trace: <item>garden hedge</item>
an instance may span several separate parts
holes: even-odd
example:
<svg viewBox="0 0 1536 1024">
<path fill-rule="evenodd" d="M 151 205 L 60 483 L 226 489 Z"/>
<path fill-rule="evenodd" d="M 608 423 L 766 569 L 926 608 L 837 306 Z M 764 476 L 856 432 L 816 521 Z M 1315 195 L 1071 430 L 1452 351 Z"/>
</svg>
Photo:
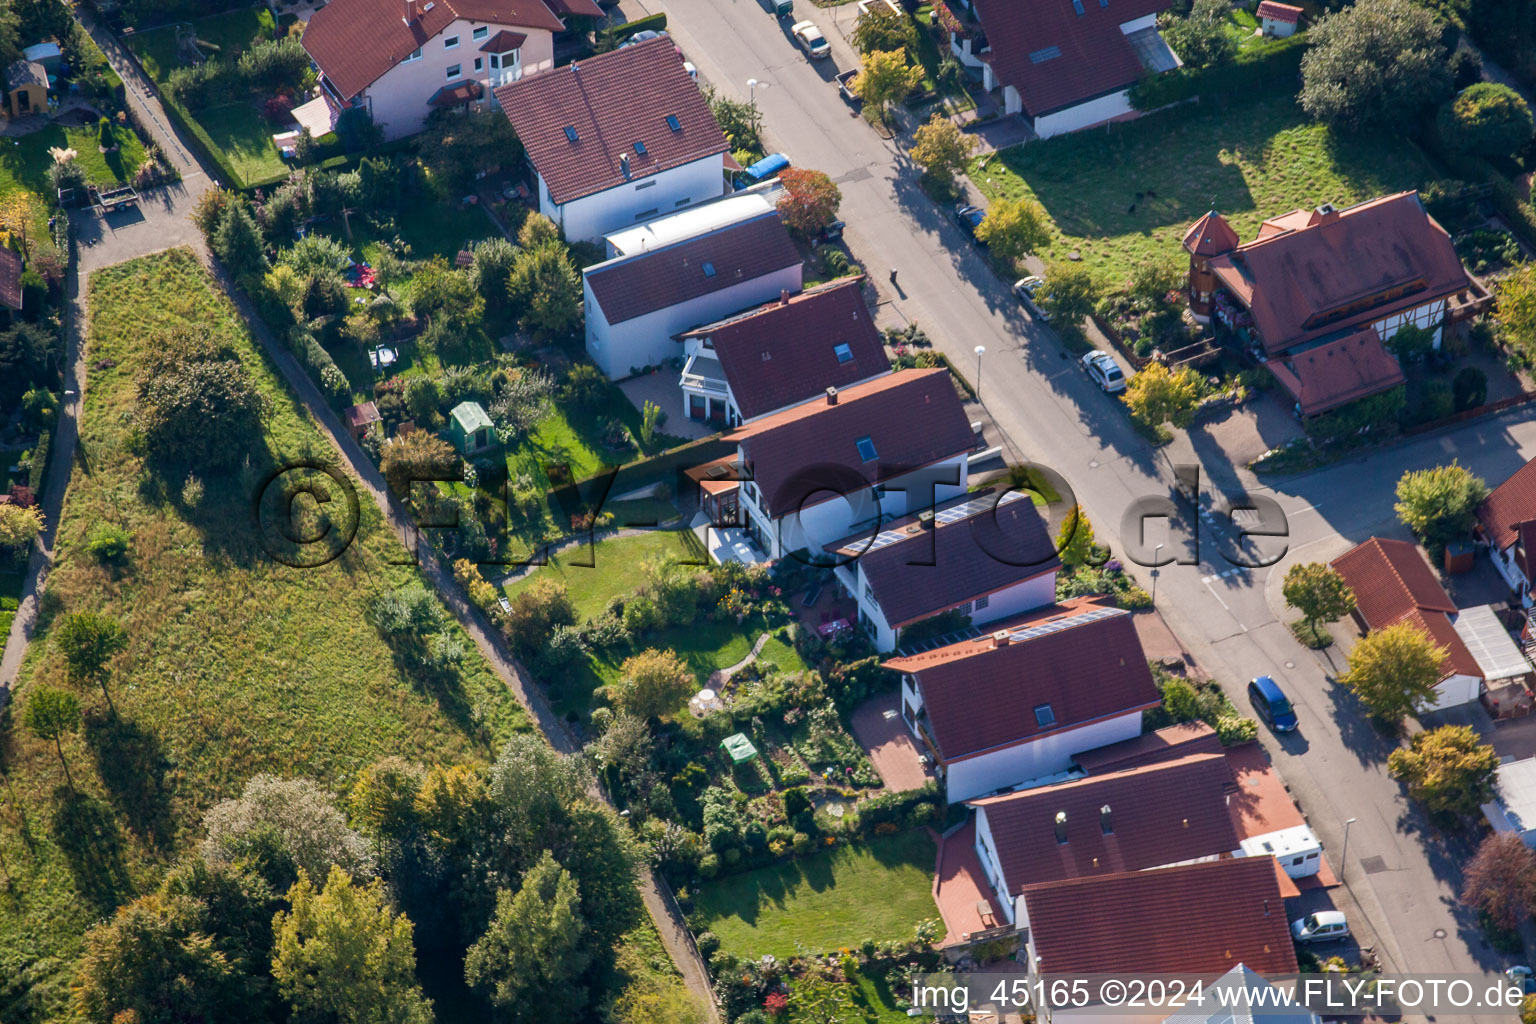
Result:
<svg viewBox="0 0 1536 1024">
<path fill-rule="evenodd" d="M 660 12 L 636 19 L 614 27 L 610 31 L 615 43 L 622 42 L 638 32 L 648 30 L 661 31 L 665 29 L 667 24 L 667 16 L 665 12 Z"/>
<path fill-rule="evenodd" d="M 1148 76 L 1130 88 L 1129 97 L 1133 108 L 1145 112 L 1198 97 L 1213 102 L 1224 102 L 1229 98 L 1247 100 L 1262 92 L 1282 91 L 1293 95 L 1298 91 L 1301 58 L 1307 42 L 1305 35 L 1298 35 L 1241 53 L 1231 62 L 1211 67 L 1195 69 L 1184 67 L 1169 72 Z"/>
</svg>

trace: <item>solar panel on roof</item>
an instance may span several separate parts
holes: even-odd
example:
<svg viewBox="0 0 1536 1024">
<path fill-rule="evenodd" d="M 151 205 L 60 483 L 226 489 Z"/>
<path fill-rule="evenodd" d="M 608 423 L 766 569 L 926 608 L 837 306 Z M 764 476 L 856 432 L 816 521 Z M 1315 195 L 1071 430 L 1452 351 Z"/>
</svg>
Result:
<svg viewBox="0 0 1536 1024">
<path fill-rule="evenodd" d="M 1029 54 L 1029 58 L 1032 63 L 1039 64 L 1050 60 L 1062 56 L 1062 52 L 1059 46 L 1054 45 L 1034 51 Z"/>
</svg>

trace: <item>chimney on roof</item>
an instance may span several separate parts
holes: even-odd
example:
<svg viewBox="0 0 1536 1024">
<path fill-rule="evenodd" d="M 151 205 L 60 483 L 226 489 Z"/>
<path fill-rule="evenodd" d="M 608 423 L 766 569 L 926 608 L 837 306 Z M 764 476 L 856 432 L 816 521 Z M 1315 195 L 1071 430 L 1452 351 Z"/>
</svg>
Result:
<svg viewBox="0 0 1536 1024">
<path fill-rule="evenodd" d="M 924 530 L 931 530 L 935 528 L 935 515 L 933 509 L 927 509 L 918 513 L 917 518 L 920 528 Z"/>
<path fill-rule="evenodd" d="M 626 179 L 629 179 L 631 175 L 629 157 L 626 153 L 620 155 L 621 172 Z"/>
<path fill-rule="evenodd" d="M 1264 902 L 1264 915 L 1268 917 L 1270 913 L 1269 904 L 1269 899 L 1265 897 Z"/>
<path fill-rule="evenodd" d="M 830 386 L 826 388 L 826 400 L 828 405 L 836 405 L 838 400 L 838 389 L 834 386 Z"/>
<path fill-rule="evenodd" d="M 1110 805 L 1106 804 L 1100 808 L 1100 817 L 1101 831 L 1106 835 L 1112 834 L 1113 830 L 1111 816 L 1111 809 Z"/>
<path fill-rule="evenodd" d="M 780 300 L 780 305 L 787 305 L 789 301 L 790 292 L 786 289 L 781 289 Z"/>
<path fill-rule="evenodd" d="M 405 24 L 410 25 L 418 20 L 417 0 L 404 0 L 404 15 L 403 20 Z"/>
<path fill-rule="evenodd" d="M 1058 844 L 1065 844 L 1067 841 L 1067 832 L 1066 827 L 1067 815 L 1065 811 L 1058 811 L 1055 817 L 1055 836 Z"/>
<path fill-rule="evenodd" d="M 1314 219 L 1314 223 L 1319 224 L 1325 224 L 1337 221 L 1339 214 L 1338 208 L 1333 203 L 1324 203 L 1316 208 Z"/>
<path fill-rule="evenodd" d="M 1010 634 L 1005 630 L 999 630 L 992 634 L 993 648 L 1000 648 L 1008 645 Z"/>
</svg>

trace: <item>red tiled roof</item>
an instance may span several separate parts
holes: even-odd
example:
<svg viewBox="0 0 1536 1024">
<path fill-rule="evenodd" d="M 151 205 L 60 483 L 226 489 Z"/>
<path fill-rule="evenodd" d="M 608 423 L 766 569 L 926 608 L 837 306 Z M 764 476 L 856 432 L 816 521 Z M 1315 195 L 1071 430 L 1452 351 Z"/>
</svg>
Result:
<svg viewBox="0 0 1536 1024">
<path fill-rule="evenodd" d="M 993 505 L 966 518 L 918 532 L 859 556 L 859 566 L 888 624 L 895 628 L 906 625 L 1060 569 L 1061 562 L 1042 516 L 1026 498 Z"/>
<path fill-rule="evenodd" d="M 1415 544 L 1399 540 L 1371 537 L 1331 562 L 1354 592 L 1360 616 L 1370 629 L 1382 628 L 1416 608 L 1452 613 L 1458 610 Z"/>
<path fill-rule="evenodd" d="M 922 654 L 886 661 L 886 668 L 914 675 L 923 700 L 928 730 L 946 763 L 993 749 L 1059 733 L 1100 719 L 1156 706 L 1160 697 L 1129 613 L 1094 602 L 1076 601 L 1044 609 L 1008 624 L 989 624 L 995 631 L 1039 629 L 1052 624 L 1059 628 L 997 647 L 991 635 Z M 911 567 L 908 572 L 954 576 L 941 546 L 932 567 Z M 1049 704 L 1056 724 L 1041 727 L 1034 709 Z M 869 561 L 889 548 L 865 554 L 860 561 L 868 573 Z M 1032 503 L 1018 500 L 1002 507 L 1027 506 L 1033 514 Z"/>
<path fill-rule="evenodd" d="M 798 252 L 775 211 L 771 211 L 669 245 L 608 261 L 588 269 L 584 274 L 604 318 L 612 325 L 734 286 L 802 263 Z"/>
<path fill-rule="evenodd" d="M 1481 669 L 1455 630 L 1448 616 L 1458 610 L 1415 545 L 1404 541 L 1372 537 L 1334 560 L 1332 564 L 1355 594 L 1359 616 L 1372 631 L 1403 622 L 1411 623 L 1427 634 L 1438 645 L 1448 649 L 1442 667 L 1443 676 L 1458 674 L 1481 676 Z"/>
<path fill-rule="evenodd" d="M 553 12 L 562 17 L 573 15 L 577 16 L 601 18 L 605 16 L 601 7 L 593 0 L 545 0 Z"/>
<path fill-rule="evenodd" d="M 1471 286 L 1447 233 L 1426 212 L 1415 191 L 1381 197 L 1327 215 L 1297 211 L 1276 222 L 1276 227 L 1297 224 L 1288 230 L 1275 230 L 1212 260 L 1209 264 L 1228 292 L 1249 309 L 1267 351 L 1272 354 L 1454 294 Z"/>
<path fill-rule="evenodd" d="M 739 442 L 752 478 L 775 518 L 795 511 L 814 484 L 805 474 L 815 470 L 821 486 L 859 479 L 871 486 L 968 451 L 975 445 L 975 435 L 946 368 L 901 370 L 839 391 L 835 405 L 817 400 L 748 423 L 726 437 Z M 855 442 L 867 436 L 875 446 L 877 459 L 864 463 Z"/>
<path fill-rule="evenodd" d="M 1490 542 L 1501 551 L 1516 541 L 1519 526 L 1536 519 L 1536 458 L 1524 465 L 1490 493 L 1477 510 L 1477 517 Z"/>
<path fill-rule="evenodd" d="M 1227 252 L 1238 246 L 1241 242 L 1235 231 L 1222 215 L 1213 210 L 1204 215 L 1192 225 L 1183 238 L 1183 247 L 1191 253 L 1197 255 L 1212 256 Z"/>
<path fill-rule="evenodd" d="M 503 29 L 491 36 L 480 48 L 480 52 L 497 54 L 506 53 L 520 48 L 528 37 L 523 33 Z"/>
<path fill-rule="evenodd" d="M 1026 2 L 1019 0 L 973 0 L 991 48 L 991 65 L 1000 81 L 1017 89 L 1024 109 L 1035 117 L 1122 89 L 1140 80 L 1144 67 L 1120 25 L 1168 9 L 1170 0 L 1081 0 L 1080 13 L 1069 0 Z"/>
<path fill-rule="evenodd" d="M 357 95 L 397 64 L 459 19 L 557 32 L 564 26 L 543 0 L 437 0 L 433 3 L 418 0 L 416 21 L 405 23 L 405 0 L 334 0 L 313 13 L 301 39 L 304 47 L 329 82 L 344 99 Z"/>
<path fill-rule="evenodd" d="M 1117 743 L 1075 755 L 1074 760 L 1080 767 L 1091 774 L 1123 770 L 1204 753 L 1220 753 L 1224 750 L 1214 729 L 1202 721 L 1176 724 Z"/>
<path fill-rule="evenodd" d="M 671 39 L 663 36 L 503 85 L 494 92 L 556 205 L 730 150 L 697 84 L 687 73 Z M 679 129 L 672 130 L 667 117 L 675 117 Z M 566 128 L 574 130 L 578 141 L 570 141 Z M 621 157 L 627 157 L 628 175 Z"/>
<path fill-rule="evenodd" d="M 1361 398 L 1404 384 L 1405 378 L 1397 359 L 1386 349 L 1373 326 L 1368 325 L 1353 333 L 1300 352 L 1270 360 L 1266 366 L 1291 394 L 1303 415 L 1320 414 Z"/>
<path fill-rule="evenodd" d="M 1273 0 L 1262 0 L 1257 9 L 1257 15 L 1261 20 L 1266 18 L 1287 23 L 1297 23 L 1303 12 L 1303 8 L 1277 2 Z"/>
<path fill-rule="evenodd" d="M 9 309 L 20 311 L 22 307 L 23 295 L 21 280 L 23 273 L 23 261 L 20 255 L 6 247 L 0 246 L 0 303 Z"/>
<path fill-rule="evenodd" d="M 971 806 L 982 808 L 1010 895 L 1029 885 L 1160 867 L 1235 852 L 1241 844 L 1226 805 L 1226 791 L 1234 780 L 1224 754 L 1203 754 L 1066 783 L 970 801 Z M 1065 842 L 1057 841 L 1057 814 L 1065 813 Z"/>
<path fill-rule="evenodd" d="M 1297 972 L 1297 961 L 1272 857 L 1244 857 L 1148 871 L 1135 871 L 1025 887 L 1024 895 L 1031 941 L 1044 973 L 1062 975 L 1088 973 L 1222 973 L 1240 962 L 1262 974 Z"/>
<path fill-rule="evenodd" d="M 811 289 L 679 336 L 709 338 L 742 416 L 748 419 L 824 394 L 827 387 L 841 388 L 890 370 L 882 339 L 862 295 L 862 276 Z M 843 343 L 849 347 L 850 359 L 840 361 L 835 349 Z"/>
</svg>

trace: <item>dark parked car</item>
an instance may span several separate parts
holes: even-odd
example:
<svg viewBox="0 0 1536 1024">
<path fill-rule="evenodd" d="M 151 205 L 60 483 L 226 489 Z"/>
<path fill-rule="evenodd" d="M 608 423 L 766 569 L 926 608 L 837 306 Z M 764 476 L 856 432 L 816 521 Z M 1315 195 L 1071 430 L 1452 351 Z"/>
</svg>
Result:
<svg viewBox="0 0 1536 1024">
<path fill-rule="evenodd" d="M 1285 732 L 1294 731 L 1298 726 L 1298 721 L 1293 708 L 1281 689 L 1270 676 L 1260 676 L 1252 681 L 1248 687 L 1249 698 L 1259 717 L 1276 732 Z"/>
<path fill-rule="evenodd" d="M 958 226 L 972 239 L 976 241 L 976 229 L 985 217 L 985 210 L 978 207 L 962 203 L 955 211 L 954 218 Z M 978 244 L 985 245 L 978 240 Z"/>
</svg>

